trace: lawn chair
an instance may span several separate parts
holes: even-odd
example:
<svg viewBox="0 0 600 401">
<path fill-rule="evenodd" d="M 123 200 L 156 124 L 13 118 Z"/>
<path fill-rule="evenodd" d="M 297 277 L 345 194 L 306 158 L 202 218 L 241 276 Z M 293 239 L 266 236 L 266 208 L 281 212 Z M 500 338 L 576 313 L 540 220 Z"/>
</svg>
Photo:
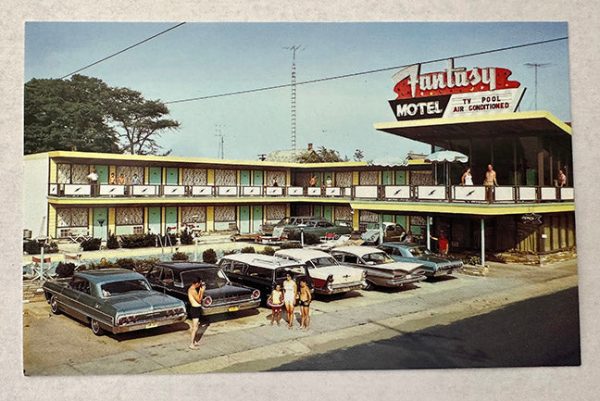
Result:
<svg viewBox="0 0 600 401">
<path fill-rule="evenodd" d="M 279 243 L 287 237 L 284 234 L 284 228 L 285 227 L 281 226 L 274 227 L 272 235 L 266 235 L 258 236 L 255 241 L 262 244 L 268 244 L 275 245 Z"/>
</svg>

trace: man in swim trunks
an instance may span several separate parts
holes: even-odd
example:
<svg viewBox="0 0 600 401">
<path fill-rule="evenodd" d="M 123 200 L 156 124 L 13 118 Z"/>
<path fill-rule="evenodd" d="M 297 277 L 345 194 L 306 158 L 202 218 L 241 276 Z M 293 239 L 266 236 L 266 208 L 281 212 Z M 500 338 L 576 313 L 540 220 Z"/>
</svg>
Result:
<svg viewBox="0 0 600 401">
<path fill-rule="evenodd" d="M 493 168 L 492 164 L 489 164 L 485 173 L 485 178 L 483 184 L 486 189 L 486 198 L 488 202 L 492 202 L 493 199 L 494 187 L 498 185 L 496 177 L 496 173 Z"/>
<path fill-rule="evenodd" d="M 193 319 L 192 320 L 192 328 L 190 349 L 198 349 L 198 344 L 195 339 L 199 325 L 199 321 L 201 314 L 201 304 L 206 285 L 198 278 L 199 277 L 194 278 L 192 283 L 188 290 L 188 297 L 190 304 L 189 318 Z"/>
</svg>

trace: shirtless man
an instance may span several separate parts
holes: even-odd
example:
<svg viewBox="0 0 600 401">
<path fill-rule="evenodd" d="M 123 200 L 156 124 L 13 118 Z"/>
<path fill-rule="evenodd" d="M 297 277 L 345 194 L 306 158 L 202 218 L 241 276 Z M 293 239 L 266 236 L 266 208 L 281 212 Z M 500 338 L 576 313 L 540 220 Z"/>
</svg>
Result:
<svg viewBox="0 0 600 401">
<path fill-rule="evenodd" d="M 488 202 L 491 202 L 493 198 L 493 190 L 494 186 L 498 186 L 498 184 L 496 178 L 496 173 L 493 169 L 493 167 L 490 163 L 487 167 L 487 170 L 485 174 L 485 178 L 483 184 L 486 188 L 486 197 Z"/>
<path fill-rule="evenodd" d="M 192 328 L 190 349 L 198 349 L 198 344 L 195 339 L 199 325 L 199 319 L 201 315 L 201 303 L 205 289 L 205 284 L 198 278 L 194 278 L 192 283 L 188 290 L 188 297 L 190 304 L 190 309 L 189 316 L 192 320 Z"/>
</svg>

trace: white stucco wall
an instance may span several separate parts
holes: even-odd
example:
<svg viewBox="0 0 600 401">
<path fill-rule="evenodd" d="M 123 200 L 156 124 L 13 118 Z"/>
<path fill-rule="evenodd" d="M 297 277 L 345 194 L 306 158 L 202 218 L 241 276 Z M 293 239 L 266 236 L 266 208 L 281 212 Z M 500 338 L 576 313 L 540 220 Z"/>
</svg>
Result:
<svg viewBox="0 0 600 401">
<path fill-rule="evenodd" d="M 24 215 L 23 228 L 32 230 L 32 237 L 43 236 L 47 236 L 47 195 L 49 167 L 48 156 L 46 155 L 25 156 L 24 167 L 24 176 L 23 197 Z"/>
</svg>

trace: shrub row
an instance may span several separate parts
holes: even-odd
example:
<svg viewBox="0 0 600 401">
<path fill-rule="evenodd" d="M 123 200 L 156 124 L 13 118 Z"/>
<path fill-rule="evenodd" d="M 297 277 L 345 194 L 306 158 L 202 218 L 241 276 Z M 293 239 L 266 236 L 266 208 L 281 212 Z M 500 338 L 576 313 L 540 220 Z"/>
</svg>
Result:
<svg viewBox="0 0 600 401">
<path fill-rule="evenodd" d="M 41 253 L 41 246 L 36 240 L 27 241 L 23 242 L 23 251 L 30 255 L 35 255 Z M 52 242 L 44 244 L 44 254 L 57 253 L 58 251 L 58 246 L 56 242 Z"/>
</svg>

